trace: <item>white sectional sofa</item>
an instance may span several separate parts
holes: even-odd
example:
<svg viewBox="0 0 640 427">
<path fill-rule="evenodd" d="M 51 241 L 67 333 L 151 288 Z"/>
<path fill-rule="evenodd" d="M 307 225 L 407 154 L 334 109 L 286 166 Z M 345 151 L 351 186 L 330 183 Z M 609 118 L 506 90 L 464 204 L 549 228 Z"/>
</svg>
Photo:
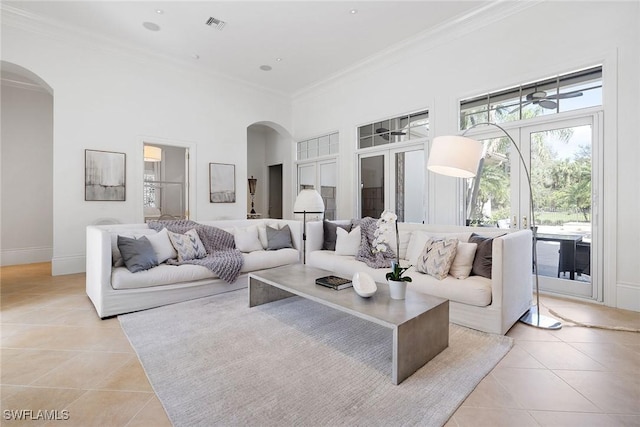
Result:
<svg viewBox="0 0 640 427">
<path fill-rule="evenodd" d="M 399 223 L 401 265 L 410 265 L 407 253 L 418 233 L 440 237 L 455 236 L 460 241 L 466 241 L 472 233 L 494 238 L 492 246 L 491 278 L 472 275 L 464 279 L 459 279 L 449 276 L 441 280 L 419 272 L 412 266 L 405 274 L 412 278 L 408 288 L 427 294 L 448 299 L 450 303 L 450 322 L 490 333 L 505 334 L 518 319 L 530 308 L 532 300 L 532 233 L 528 230 L 515 230 Z M 366 272 L 378 283 L 386 283 L 385 274 L 391 270 L 387 268 L 374 269 L 348 255 L 336 255 L 335 251 L 323 250 L 323 222 L 318 221 L 307 223 L 306 260 L 308 265 L 328 270 L 344 277 L 351 277 L 356 272 Z M 344 225 L 350 224 L 350 220 L 340 220 L 331 222 Z"/>
<path fill-rule="evenodd" d="M 242 254 L 244 261 L 240 276 L 234 283 L 228 283 L 218 277 L 207 268 L 199 265 L 184 265 L 176 266 L 161 264 L 148 270 L 132 273 L 125 267 L 117 267 L 113 265 L 112 250 L 112 236 L 122 235 L 135 237 L 157 233 L 144 224 L 88 226 L 86 230 L 86 292 L 96 308 L 97 314 L 102 318 L 207 296 L 239 289 L 247 286 L 249 272 L 300 262 L 302 244 L 302 225 L 300 221 L 265 219 L 246 220 L 198 221 L 199 224 L 213 226 L 231 232 L 255 226 L 263 229 L 267 225 L 277 229 L 288 225 L 291 231 L 291 240 L 294 247 L 275 250 L 256 250 Z"/>
</svg>

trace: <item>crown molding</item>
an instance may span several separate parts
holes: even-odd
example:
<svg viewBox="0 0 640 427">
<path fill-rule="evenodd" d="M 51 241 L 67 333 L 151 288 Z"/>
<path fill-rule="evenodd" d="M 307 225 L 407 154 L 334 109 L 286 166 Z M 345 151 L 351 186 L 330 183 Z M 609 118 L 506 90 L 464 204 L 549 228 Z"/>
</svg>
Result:
<svg viewBox="0 0 640 427">
<path fill-rule="evenodd" d="M 176 67 L 198 73 L 207 77 L 227 81 L 234 84 L 282 98 L 290 101 L 291 97 L 289 94 L 225 74 L 210 70 L 201 65 L 197 65 L 187 60 L 180 59 L 166 54 L 136 47 L 122 40 L 93 33 L 86 30 L 21 9 L 0 2 L 0 21 L 2 27 L 7 26 L 22 30 L 40 36 L 57 40 L 66 44 L 96 50 L 116 56 L 125 57 L 129 60 L 140 62 L 155 61 L 162 65 L 170 64 Z"/>
<path fill-rule="evenodd" d="M 324 79 L 295 92 L 292 96 L 294 100 L 308 96 L 312 96 L 338 83 L 349 74 L 360 71 L 365 71 L 373 67 L 383 67 L 390 63 L 396 57 L 415 49 L 423 51 L 429 50 L 512 16 L 546 1 L 547 0 L 494 0 L 471 11 L 460 15 L 376 53 L 349 67 L 341 70 Z"/>
</svg>

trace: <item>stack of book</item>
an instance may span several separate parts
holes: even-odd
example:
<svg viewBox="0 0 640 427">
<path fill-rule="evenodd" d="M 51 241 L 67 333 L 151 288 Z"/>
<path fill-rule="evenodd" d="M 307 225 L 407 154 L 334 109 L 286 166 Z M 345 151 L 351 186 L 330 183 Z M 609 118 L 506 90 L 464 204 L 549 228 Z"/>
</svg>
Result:
<svg viewBox="0 0 640 427">
<path fill-rule="evenodd" d="M 316 279 L 316 284 L 319 285 L 334 289 L 335 290 L 340 290 L 354 286 L 351 280 L 343 278 L 336 276 L 331 275 Z"/>
</svg>

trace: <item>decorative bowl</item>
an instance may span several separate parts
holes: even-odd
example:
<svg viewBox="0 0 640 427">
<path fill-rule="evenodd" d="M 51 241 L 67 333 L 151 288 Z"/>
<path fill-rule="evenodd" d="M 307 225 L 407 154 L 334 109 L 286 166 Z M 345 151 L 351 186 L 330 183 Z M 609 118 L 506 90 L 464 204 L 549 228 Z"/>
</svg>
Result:
<svg viewBox="0 0 640 427">
<path fill-rule="evenodd" d="M 353 286 L 356 293 L 362 297 L 367 298 L 373 295 L 377 290 L 376 284 L 372 278 L 367 274 L 363 272 L 356 272 L 352 278 Z"/>
</svg>

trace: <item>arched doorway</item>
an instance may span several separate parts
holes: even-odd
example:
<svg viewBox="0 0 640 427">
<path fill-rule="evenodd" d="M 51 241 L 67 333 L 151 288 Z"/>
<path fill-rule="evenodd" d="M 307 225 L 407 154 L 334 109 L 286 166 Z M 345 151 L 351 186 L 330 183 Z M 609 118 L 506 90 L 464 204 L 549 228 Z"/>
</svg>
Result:
<svg viewBox="0 0 640 427">
<path fill-rule="evenodd" d="M 53 90 L 46 82 L 30 70 L 6 61 L 0 61 L 1 93 L 1 136 L 2 144 L 1 167 L 2 175 L 0 192 L 2 211 L 1 242 L 2 250 L 1 265 L 9 265 L 50 262 L 53 256 Z"/>
<path fill-rule="evenodd" d="M 292 218 L 292 205 L 291 170 L 292 161 L 291 156 L 292 138 L 289 132 L 282 126 L 272 122 L 256 122 L 247 127 L 247 179 L 252 177 L 256 179 L 255 193 L 253 197 L 254 209 L 256 213 L 255 217 L 270 218 Z M 247 190 L 247 212 L 251 211 L 252 195 Z"/>
</svg>

